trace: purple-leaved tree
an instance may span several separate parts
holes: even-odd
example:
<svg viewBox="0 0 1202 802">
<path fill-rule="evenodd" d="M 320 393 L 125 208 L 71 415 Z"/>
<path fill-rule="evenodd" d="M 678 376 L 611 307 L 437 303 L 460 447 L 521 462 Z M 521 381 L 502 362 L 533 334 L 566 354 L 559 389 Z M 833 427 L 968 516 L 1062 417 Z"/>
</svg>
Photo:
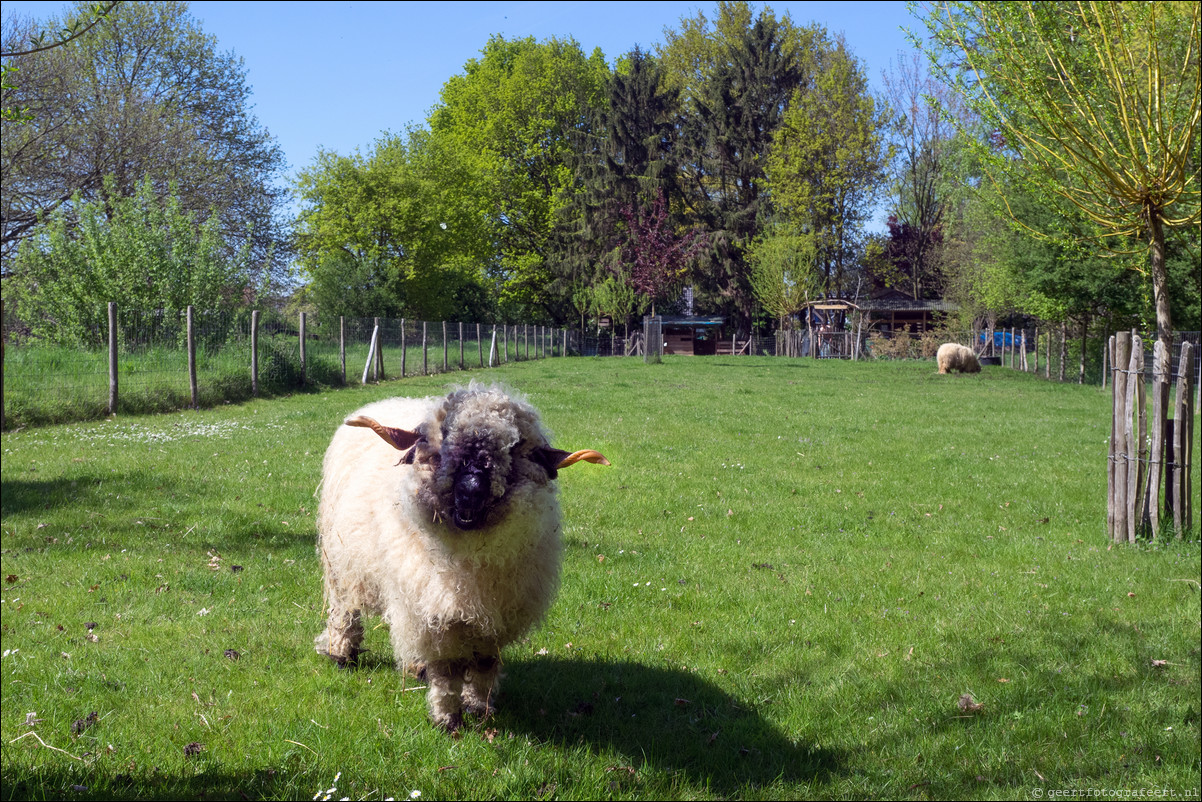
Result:
<svg viewBox="0 0 1202 802">
<path fill-rule="evenodd" d="M 705 238 L 699 231 L 692 229 L 681 231 L 672 224 L 664 195 L 661 189 L 650 207 L 632 204 L 622 210 L 628 229 L 628 236 L 622 248 L 622 261 L 629 267 L 629 282 L 636 292 L 647 297 L 651 304 L 651 314 L 655 315 L 655 303 L 683 279 L 693 261 L 705 244 Z"/>
</svg>

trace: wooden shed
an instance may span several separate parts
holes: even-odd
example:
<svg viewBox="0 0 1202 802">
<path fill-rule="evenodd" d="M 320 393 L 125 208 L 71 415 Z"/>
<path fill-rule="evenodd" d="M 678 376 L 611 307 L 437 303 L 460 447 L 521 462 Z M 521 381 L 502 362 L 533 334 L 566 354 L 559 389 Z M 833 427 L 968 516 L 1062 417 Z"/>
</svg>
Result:
<svg viewBox="0 0 1202 802">
<path fill-rule="evenodd" d="M 715 355 L 721 330 L 725 322 L 723 317 L 679 316 L 661 316 L 663 332 L 665 354 L 705 355 Z"/>
<path fill-rule="evenodd" d="M 861 309 L 870 315 L 873 327 L 888 332 L 902 331 L 907 325 L 916 334 L 927 330 L 940 317 L 959 308 L 956 304 L 942 299 L 916 299 L 906 293 L 893 289 L 875 293 L 870 300 L 861 303 Z"/>
</svg>

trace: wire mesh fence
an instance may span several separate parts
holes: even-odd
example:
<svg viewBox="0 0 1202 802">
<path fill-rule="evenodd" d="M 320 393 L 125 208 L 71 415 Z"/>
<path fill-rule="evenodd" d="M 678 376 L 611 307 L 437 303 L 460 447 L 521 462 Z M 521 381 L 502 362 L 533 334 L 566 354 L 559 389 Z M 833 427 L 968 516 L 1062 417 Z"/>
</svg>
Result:
<svg viewBox="0 0 1202 802">
<path fill-rule="evenodd" d="M 354 318 L 309 314 L 287 317 L 244 310 L 226 312 L 118 310 L 110 305 L 111 330 L 91 332 L 90 336 L 65 345 L 30 336 L 17 321 L 5 318 L 2 399 L 4 428 L 102 418 L 108 414 L 154 412 L 203 407 L 304 390 L 463 370 L 577 352 L 565 330 L 545 326 L 421 321 L 386 318 Z"/>
<path fill-rule="evenodd" d="M 114 413 L 138 413 L 202 407 L 301 390 L 474 369 L 515 361 L 566 355 L 635 357 L 654 360 L 663 352 L 665 330 L 632 329 L 619 336 L 615 330 L 594 334 L 527 324 L 426 321 L 391 318 L 353 318 L 309 313 L 293 316 L 252 311 L 127 310 L 110 305 L 111 327 L 95 325 L 67 345 L 32 337 L 20 322 L 5 316 L 2 401 L 4 427 L 95 419 Z M 1027 329 L 897 332 L 889 336 L 841 331 L 777 332 L 770 336 L 718 335 L 713 354 L 829 358 L 933 358 L 938 345 L 949 340 L 972 346 L 986 364 L 1002 365 L 1064 381 L 1103 384 L 1107 381 L 1106 346 L 1070 336 L 1063 326 Z M 1199 332 L 1176 332 L 1174 342 L 1199 345 Z M 1202 387 L 1202 360 L 1198 361 L 1193 387 Z M 1176 377 L 1179 349 L 1174 347 L 1171 373 Z M 1149 344 L 1146 381 L 1152 381 Z"/>
</svg>

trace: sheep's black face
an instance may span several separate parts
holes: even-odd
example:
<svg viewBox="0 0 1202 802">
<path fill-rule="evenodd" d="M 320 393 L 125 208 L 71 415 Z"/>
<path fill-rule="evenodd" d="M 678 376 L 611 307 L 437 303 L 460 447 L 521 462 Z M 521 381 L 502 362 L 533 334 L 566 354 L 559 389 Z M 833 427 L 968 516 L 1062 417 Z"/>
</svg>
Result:
<svg viewBox="0 0 1202 802">
<path fill-rule="evenodd" d="M 491 494 L 489 474 L 487 469 L 478 465 L 463 465 L 454 478 L 452 493 L 454 507 L 451 517 L 456 527 L 463 530 L 470 530 L 478 528 L 486 522 L 491 504 Z"/>
</svg>

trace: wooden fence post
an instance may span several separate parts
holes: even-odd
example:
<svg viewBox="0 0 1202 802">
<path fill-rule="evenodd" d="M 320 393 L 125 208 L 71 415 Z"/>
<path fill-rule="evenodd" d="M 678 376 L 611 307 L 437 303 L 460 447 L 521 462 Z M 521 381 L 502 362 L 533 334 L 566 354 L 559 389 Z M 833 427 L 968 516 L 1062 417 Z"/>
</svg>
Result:
<svg viewBox="0 0 1202 802">
<path fill-rule="evenodd" d="M 252 387 L 252 397 L 258 397 L 259 390 L 258 377 L 258 338 L 259 318 L 260 312 L 253 309 L 251 317 L 251 330 L 250 334 Z"/>
<path fill-rule="evenodd" d="M 482 369 L 484 366 L 483 348 L 482 337 L 482 328 L 480 323 L 476 323 L 476 335 L 478 343 L 479 361 L 479 365 Z"/>
<path fill-rule="evenodd" d="M 1034 346 L 1033 351 L 1034 360 L 1033 365 L 1033 373 L 1037 375 L 1039 371 L 1039 338 L 1038 327 L 1036 326 L 1033 331 Z"/>
<path fill-rule="evenodd" d="M 362 386 L 367 384 L 369 373 L 373 367 L 379 332 L 378 323 L 373 330 L 369 345 L 369 350 L 365 364 L 361 380 Z"/>
<path fill-rule="evenodd" d="M 407 358 L 406 329 L 405 319 L 401 318 L 400 323 L 401 335 L 400 339 L 401 357 L 401 363 L 400 378 L 404 378 L 406 374 Z"/>
<path fill-rule="evenodd" d="M 427 321 L 422 321 L 422 351 L 423 355 L 422 360 L 422 375 L 428 375 L 428 338 Z"/>
<path fill-rule="evenodd" d="M 1143 343 L 1136 335 L 1132 340 L 1128 372 L 1127 393 L 1127 405 L 1128 415 L 1124 422 L 1127 442 L 1127 482 L 1125 515 L 1127 524 L 1126 542 L 1134 543 L 1141 524 L 1140 517 L 1137 513 L 1141 498 L 1140 490 L 1143 483 L 1146 454 L 1146 431 L 1145 390 L 1143 378 Z"/>
<path fill-rule="evenodd" d="M 1143 506 L 1142 521 L 1149 529 L 1150 537 L 1158 536 L 1160 525 L 1160 495 L 1165 446 L 1165 424 L 1168 410 L 1169 384 L 1171 369 L 1168 348 L 1164 341 L 1158 339 L 1154 346 L 1152 385 L 1152 410 L 1150 451 L 1147 472 L 1147 483 Z"/>
<path fill-rule="evenodd" d="M 459 368 L 461 371 L 465 369 L 464 356 L 464 325 L 461 320 L 459 323 Z"/>
<path fill-rule="evenodd" d="M 117 358 L 118 340 L 116 302 L 108 302 L 109 343 L 109 396 L 108 411 L 111 416 L 116 414 L 118 403 L 118 362 Z"/>
<path fill-rule="evenodd" d="M 199 409 L 196 361 L 196 353 L 194 331 L 194 308 L 191 304 L 186 307 L 186 337 L 187 359 L 191 400 L 193 409 Z"/>
<path fill-rule="evenodd" d="M 1063 320 L 1061 324 L 1060 359 L 1058 378 L 1060 382 L 1064 382 L 1066 377 L 1067 347 L 1067 320 Z"/>
<path fill-rule="evenodd" d="M 1129 332 L 1118 332 L 1115 336 L 1115 343 L 1113 359 L 1112 404 L 1113 411 L 1109 463 L 1108 519 L 1112 524 L 1110 534 L 1113 542 L 1125 542 L 1127 529 L 1126 508 L 1128 434 L 1130 429 L 1130 416 L 1126 401 L 1128 378 L 1125 368 L 1118 367 L 1128 365 L 1132 351 L 1131 338 Z"/>
<path fill-rule="evenodd" d="M 1107 534 L 1110 539 L 1114 541 L 1115 521 L 1115 509 L 1114 505 L 1115 495 L 1116 439 L 1116 423 L 1118 419 L 1118 398 L 1113 389 L 1114 383 L 1117 379 L 1117 375 L 1111 380 L 1112 390 L 1112 417 L 1108 447 L 1107 472 Z M 1115 362 L 1116 339 L 1113 334 L 1108 340 L 1109 363 L 1113 366 Z M 1038 353 L 1038 342 L 1036 349 Z"/>
<path fill-rule="evenodd" d="M 345 338 L 345 316 L 339 316 L 339 346 L 340 362 L 341 384 L 346 386 L 346 361 Z"/>
<path fill-rule="evenodd" d="M 1195 414 L 1191 401 L 1195 372 L 1196 351 L 1191 343 L 1183 341 L 1180 348 L 1173 433 L 1173 455 L 1169 482 L 1173 492 L 1172 515 L 1177 537 L 1182 538 L 1185 531 L 1192 529 L 1192 464 L 1195 423 Z"/>
<path fill-rule="evenodd" d="M 1086 365 L 1087 337 L 1088 332 L 1087 319 L 1083 319 L 1081 326 L 1081 336 L 1079 358 L 1079 371 L 1078 384 L 1083 386 L 1085 377 Z"/>
<path fill-rule="evenodd" d="M 448 335 L 447 322 L 442 320 L 443 358 L 443 372 L 447 372 L 449 368 L 448 351 Z"/>
<path fill-rule="evenodd" d="M 383 331 L 379 330 L 380 324 L 380 320 L 377 316 L 374 320 L 375 326 L 379 331 L 376 344 L 376 364 L 374 372 L 377 383 L 385 379 L 383 345 L 384 347 L 384 338 Z"/>
<path fill-rule="evenodd" d="M 300 386 L 306 385 L 306 312 L 300 312 L 299 317 L 299 343 L 300 365 Z"/>
<path fill-rule="evenodd" d="M 1050 326 L 1047 335 L 1047 345 L 1045 351 L 1045 369 L 1044 373 L 1045 379 L 1050 379 L 1051 359 L 1052 330 Z"/>
</svg>

